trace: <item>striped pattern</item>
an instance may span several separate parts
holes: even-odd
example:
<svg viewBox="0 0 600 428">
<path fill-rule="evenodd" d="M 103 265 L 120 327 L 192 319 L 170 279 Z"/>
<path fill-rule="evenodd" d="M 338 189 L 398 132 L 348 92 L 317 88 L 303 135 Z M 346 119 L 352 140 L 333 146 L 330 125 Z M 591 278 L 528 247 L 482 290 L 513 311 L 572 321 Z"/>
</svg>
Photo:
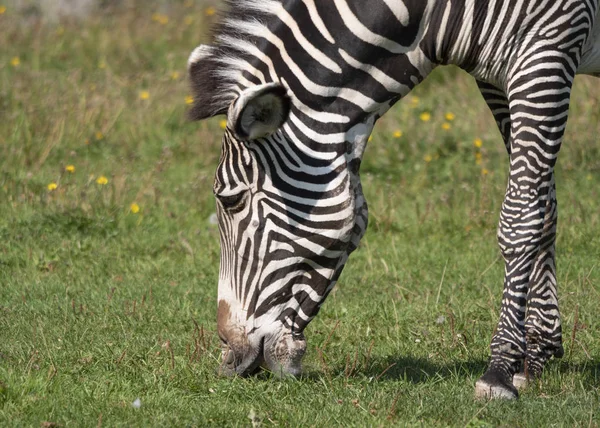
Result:
<svg viewBox="0 0 600 428">
<path fill-rule="evenodd" d="M 499 324 L 491 345 L 490 367 L 477 386 L 480 395 L 516 397 L 511 377 L 520 367 L 529 375 L 538 376 L 548 358 L 562 353 L 554 258 L 557 210 L 553 171 L 566 125 L 572 81 L 577 71 L 595 75 L 600 72 L 600 32 L 594 26 L 599 0 L 345 0 L 315 1 L 240 0 L 231 2 L 229 11 L 215 31 L 212 45 L 199 47 L 190 58 L 189 69 L 197 100 L 191 114 L 196 120 L 227 113 L 229 125 L 223 140 L 223 154 L 216 173 L 215 183 L 222 248 L 219 296 L 232 309 L 228 322 L 244 332 L 249 347 L 263 347 L 286 334 L 301 335 L 333 287 L 350 253 L 356 248 L 367 227 L 367 206 L 361 190 L 359 171 L 361 157 L 376 120 L 439 65 L 455 64 L 473 75 L 498 124 L 510 158 L 510 176 L 499 222 L 498 241 L 507 266 Z M 276 86 L 286 93 L 279 104 L 254 95 Z M 233 360 L 253 358 L 255 366 L 267 349 L 255 350 Z M 245 129 L 260 129 L 260 138 L 242 138 Z M 277 107 L 289 99 L 284 118 Z M 225 343 L 226 352 L 237 352 L 231 344 Z"/>
</svg>

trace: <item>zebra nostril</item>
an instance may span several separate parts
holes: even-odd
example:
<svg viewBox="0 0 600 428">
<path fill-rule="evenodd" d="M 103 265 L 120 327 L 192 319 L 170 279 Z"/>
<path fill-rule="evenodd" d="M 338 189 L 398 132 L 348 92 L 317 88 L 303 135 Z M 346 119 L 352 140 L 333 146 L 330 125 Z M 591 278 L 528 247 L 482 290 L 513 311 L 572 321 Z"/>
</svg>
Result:
<svg viewBox="0 0 600 428">
<path fill-rule="evenodd" d="M 235 361 L 235 357 L 234 352 L 230 349 L 229 349 L 224 359 L 224 361 L 225 365 L 230 366 L 230 367 L 234 365 Z"/>
</svg>

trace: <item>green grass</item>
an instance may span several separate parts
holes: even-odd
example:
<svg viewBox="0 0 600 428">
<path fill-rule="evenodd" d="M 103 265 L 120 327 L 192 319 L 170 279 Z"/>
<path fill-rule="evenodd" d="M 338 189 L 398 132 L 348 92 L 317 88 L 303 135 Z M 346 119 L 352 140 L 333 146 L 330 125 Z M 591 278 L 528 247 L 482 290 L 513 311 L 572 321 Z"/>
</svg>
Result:
<svg viewBox="0 0 600 428">
<path fill-rule="evenodd" d="M 176 2 L 168 11 L 168 24 L 152 21 L 153 10 L 96 16 L 86 22 L 64 22 L 62 26 L 38 25 L 9 10 L 0 17 L 0 272 L 0 426 L 38 426 L 45 422 L 68 426 L 252 426 L 409 426 L 598 426 L 600 422 L 600 317 L 600 232 L 600 118 L 598 81 L 578 77 L 570 123 L 557 171 L 559 205 L 558 272 L 566 354 L 562 361 L 551 361 L 541 381 L 524 392 L 517 402 L 481 402 L 473 400 L 474 382 L 484 371 L 500 305 L 503 269 L 494 235 L 506 180 L 507 162 L 500 136 L 471 79 L 459 70 L 442 69 L 395 108 L 378 123 L 363 164 L 363 184 L 370 206 L 370 228 L 360 247 L 352 256 L 337 287 L 307 331 L 309 346 L 302 380 L 276 380 L 265 374 L 249 379 L 223 379 L 216 376 L 219 353 L 215 316 L 219 255 L 218 230 L 208 220 L 213 211 L 212 178 L 220 150 L 219 120 L 189 124 L 185 120 L 187 85 L 183 77 L 188 54 L 205 36 L 210 20 L 200 6 L 185 7 Z M 441 129 L 447 111 L 457 115 L 449 131 Z M 422 112 L 432 113 L 429 123 L 418 119 Z M 129 210 L 134 201 L 142 208 L 136 215 Z M 95 182 L 101 175 L 109 180 L 103 187 Z M 147 101 L 138 96 L 144 89 L 151 95 Z M 476 137 L 484 142 L 480 150 L 473 145 Z M 142 401 L 139 410 L 131 406 L 137 397 Z M 64 171 L 67 164 L 76 166 L 73 174 Z M 19 57 L 20 66 L 11 66 L 12 58 Z"/>
</svg>

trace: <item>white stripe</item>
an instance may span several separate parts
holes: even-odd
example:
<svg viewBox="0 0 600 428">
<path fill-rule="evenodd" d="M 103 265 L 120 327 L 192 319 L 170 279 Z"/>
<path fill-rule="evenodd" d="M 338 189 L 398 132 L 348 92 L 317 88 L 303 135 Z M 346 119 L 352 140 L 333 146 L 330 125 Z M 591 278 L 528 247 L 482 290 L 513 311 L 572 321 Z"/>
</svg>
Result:
<svg viewBox="0 0 600 428">
<path fill-rule="evenodd" d="M 410 92 L 411 88 L 397 81 L 383 71 L 372 65 L 362 63 L 355 59 L 342 49 L 339 49 L 339 53 L 350 66 L 363 71 L 369 74 L 382 85 L 386 88 L 387 91 L 400 94 L 403 96 Z"/>
<path fill-rule="evenodd" d="M 296 135 L 290 127 L 287 121 L 283 126 L 283 131 L 285 132 L 286 136 L 290 138 L 291 142 L 299 150 L 310 157 L 321 160 L 331 160 L 335 159 L 338 155 L 334 152 L 322 152 L 314 150 L 304 144 Z"/>
<path fill-rule="evenodd" d="M 452 5 L 450 0 L 448 0 L 445 8 L 440 27 L 437 31 L 436 50 L 436 55 L 437 59 L 442 59 L 443 51 L 442 53 L 443 43 L 450 14 Z"/>
<path fill-rule="evenodd" d="M 278 4 L 280 5 L 277 15 L 281 21 L 287 25 L 291 30 L 296 40 L 312 58 L 316 60 L 321 65 L 338 74 L 342 74 L 342 69 L 332 60 L 307 40 L 302 33 L 302 32 L 294 18 L 289 14 L 282 4 Z"/>
<path fill-rule="evenodd" d="M 409 25 L 410 17 L 408 9 L 402 0 L 382 0 L 388 7 L 392 12 L 401 24 L 405 27 Z"/>
<path fill-rule="evenodd" d="M 315 5 L 314 0 L 302 0 L 308 10 L 310 18 L 315 26 L 326 40 L 335 45 L 335 39 L 331 36 L 317 10 Z"/>
<path fill-rule="evenodd" d="M 488 9 L 484 23 L 483 27 L 482 27 L 480 36 L 478 41 L 479 45 L 483 45 L 484 43 L 489 37 L 488 33 L 490 29 L 490 26 L 492 22 L 492 18 L 494 18 L 493 13 L 496 4 L 496 0 L 490 0 L 488 3 Z"/>
<path fill-rule="evenodd" d="M 469 51 L 471 44 L 471 39 L 474 17 L 475 8 L 473 2 L 474 0 L 465 2 L 463 17 L 463 26 L 459 32 L 456 42 L 453 47 L 451 56 L 458 59 L 458 61 L 462 61 Z"/>
<path fill-rule="evenodd" d="M 365 42 L 387 50 L 393 53 L 401 54 L 407 52 L 412 48 L 403 46 L 385 37 L 372 32 L 356 17 L 349 7 L 346 1 L 342 0 L 334 0 L 334 2 L 346 27 L 358 38 Z"/>
</svg>

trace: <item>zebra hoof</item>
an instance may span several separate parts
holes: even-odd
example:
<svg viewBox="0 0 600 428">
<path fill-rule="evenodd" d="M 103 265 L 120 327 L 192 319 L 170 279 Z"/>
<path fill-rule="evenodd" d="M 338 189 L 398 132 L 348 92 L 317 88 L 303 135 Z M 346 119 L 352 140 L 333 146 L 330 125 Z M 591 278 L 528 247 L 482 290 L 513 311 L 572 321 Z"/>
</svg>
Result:
<svg viewBox="0 0 600 428">
<path fill-rule="evenodd" d="M 527 387 L 529 383 L 529 381 L 525 375 L 524 373 L 516 373 L 513 377 L 513 385 L 517 390 L 521 390 Z"/>
<path fill-rule="evenodd" d="M 504 382 L 501 375 L 495 371 L 488 371 L 476 382 L 475 389 L 475 397 L 478 399 L 484 399 L 488 400 L 493 399 L 503 399 L 512 400 L 518 398 L 518 391 L 513 384 Z"/>
</svg>

